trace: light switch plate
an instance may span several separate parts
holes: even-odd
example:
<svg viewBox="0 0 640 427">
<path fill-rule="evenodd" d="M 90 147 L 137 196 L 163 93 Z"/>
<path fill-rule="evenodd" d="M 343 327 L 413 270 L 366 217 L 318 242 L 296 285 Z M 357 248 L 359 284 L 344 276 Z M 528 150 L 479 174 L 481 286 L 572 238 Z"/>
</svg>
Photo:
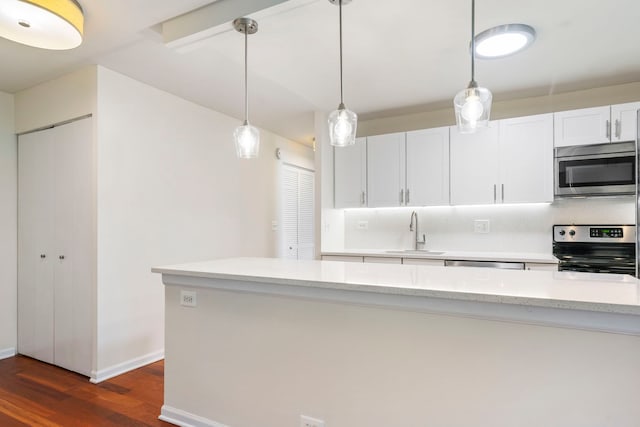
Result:
<svg viewBox="0 0 640 427">
<path fill-rule="evenodd" d="M 182 306 L 191 307 L 196 307 L 197 303 L 196 296 L 196 292 L 194 291 L 189 291 L 181 290 L 180 293 L 180 303 Z"/>
<path fill-rule="evenodd" d="M 367 230 L 368 228 L 368 221 L 364 220 L 361 220 L 357 222 L 357 229 L 362 230 Z"/>
</svg>

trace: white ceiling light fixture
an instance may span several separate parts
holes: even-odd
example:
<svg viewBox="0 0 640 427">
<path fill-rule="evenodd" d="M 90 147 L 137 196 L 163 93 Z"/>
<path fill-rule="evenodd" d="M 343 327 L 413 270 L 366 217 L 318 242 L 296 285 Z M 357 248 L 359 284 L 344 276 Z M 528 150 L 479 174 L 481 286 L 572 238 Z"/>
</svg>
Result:
<svg viewBox="0 0 640 427">
<path fill-rule="evenodd" d="M 340 103 L 337 110 L 334 110 L 329 116 L 328 122 L 329 128 L 329 136 L 331 145 L 338 147 L 342 147 L 354 145 L 357 127 L 357 114 L 345 107 L 343 100 L 343 69 L 342 28 L 342 5 L 350 3 L 352 0 L 329 0 L 329 2 L 339 7 L 339 28 L 340 50 Z"/>
<path fill-rule="evenodd" d="M 3 0 L 0 10 L 0 36 L 19 43 L 38 48 L 53 50 L 66 50 L 74 48 L 80 45 L 83 39 L 84 19 L 82 8 L 76 0 Z"/>
<path fill-rule="evenodd" d="M 475 37 L 475 50 L 477 58 L 487 59 L 500 58 L 512 55 L 525 49 L 534 42 L 536 35 L 535 29 L 529 25 L 523 24 L 505 24 L 485 30 Z"/>
<path fill-rule="evenodd" d="M 247 70 L 248 56 L 248 34 L 255 34 L 258 30 L 258 24 L 255 20 L 248 18 L 238 18 L 233 21 L 234 28 L 239 32 L 245 34 L 245 55 L 244 59 L 245 93 L 245 116 L 243 124 L 235 129 L 234 135 L 234 139 L 237 157 L 241 159 L 247 159 L 256 158 L 259 153 L 260 137 L 258 129 L 249 124 L 248 115 L 249 106 L 248 105 L 248 74 Z"/>
<path fill-rule="evenodd" d="M 454 99 L 454 104 L 457 126 L 460 133 L 473 133 L 480 127 L 487 127 L 489 122 L 492 98 L 492 94 L 488 89 L 478 86 L 475 78 L 475 0 L 472 1 L 471 45 L 472 43 L 471 56 L 471 79 L 467 88 L 459 92 Z"/>
</svg>

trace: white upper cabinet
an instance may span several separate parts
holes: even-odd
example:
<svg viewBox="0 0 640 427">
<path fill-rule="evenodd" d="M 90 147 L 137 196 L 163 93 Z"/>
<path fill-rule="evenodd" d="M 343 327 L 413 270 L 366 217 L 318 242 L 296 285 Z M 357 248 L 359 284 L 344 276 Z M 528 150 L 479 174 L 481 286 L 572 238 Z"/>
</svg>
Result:
<svg viewBox="0 0 640 427">
<path fill-rule="evenodd" d="M 554 143 L 555 147 L 627 141 L 632 141 L 636 139 L 637 131 L 637 112 L 640 107 L 640 102 L 629 103 L 559 112 L 554 114 Z"/>
<path fill-rule="evenodd" d="M 405 206 L 440 206 L 449 204 L 449 127 L 437 128 L 407 132 L 406 137 L 406 173 Z"/>
<path fill-rule="evenodd" d="M 405 193 L 404 189 L 405 179 L 405 132 L 367 137 L 367 181 L 368 207 L 382 207 L 403 206 L 405 202 Z"/>
<path fill-rule="evenodd" d="M 499 168 L 500 174 L 498 194 L 502 203 L 552 202 L 554 197 L 553 192 L 553 114 L 543 114 L 539 115 L 502 120 L 498 121 L 499 131 L 499 140 L 500 164 Z"/>
<path fill-rule="evenodd" d="M 472 134 L 461 134 L 455 126 L 450 127 L 450 150 L 451 160 L 450 181 L 451 205 L 488 204 L 496 203 L 498 199 L 498 126 L 496 122 L 490 122 L 488 128 L 479 130 Z"/>
<path fill-rule="evenodd" d="M 367 147 L 366 138 L 357 138 L 355 144 L 351 146 L 334 148 L 334 204 L 335 208 L 353 208 L 366 206 L 366 181 L 367 177 L 366 162 L 366 153 Z"/>
<path fill-rule="evenodd" d="M 640 102 L 630 103 L 611 105 L 611 122 L 613 127 L 611 137 L 612 142 L 634 141 L 637 137 L 637 124 L 638 111 L 640 108 Z"/>
</svg>

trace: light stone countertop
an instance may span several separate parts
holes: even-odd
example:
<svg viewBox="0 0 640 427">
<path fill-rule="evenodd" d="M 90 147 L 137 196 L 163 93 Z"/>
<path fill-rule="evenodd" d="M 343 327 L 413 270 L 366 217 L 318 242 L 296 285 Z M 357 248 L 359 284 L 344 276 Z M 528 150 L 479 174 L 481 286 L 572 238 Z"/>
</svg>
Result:
<svg viewBox="0 0 640 427">
<path fill-rule="evenodd" d="M 260 292 L 260 286 L 280 285 L 292 289 L 332 290 L 382 295 L 420 297 L 471 302 L 478 302 L 590 312 L 611 313 L 640 316 L 640 281 L 632 276 L 625 275 L 546 271 L 507 270 L 465 267 L 447 267 L 325 261 L 304 261 L 267 258 L 232 258 L 153 268 L 153 272 L 162 273 L 165 284 L 170 284 L 171 278 L 225 279 L 225 289 L 233 290 L 239 287 L 241 282 L 252 287 L 241 290 Z M 199 282 L 193 286 L 217 286 Z M 640 317 L 636 320 L 640 326 Z"/>
<path fill-rule="evenodd" d="M 350 249 L 341 251 L 330 251 L 322 252 L 322 255 L 337 256 L 362 256 L 381 257 L 404 258 L 419 258 L 441 260 L 457 260 L 480 261 L 515 262 L 550 264 L 557 264 L 559 260 L 551 254 L 544 253 L 514 252 L 493 252 L 459 251 L 442 251 L 434 250 L 414 252 L 401 252 L 401 250 L 361 249 Z"/>
</svg>

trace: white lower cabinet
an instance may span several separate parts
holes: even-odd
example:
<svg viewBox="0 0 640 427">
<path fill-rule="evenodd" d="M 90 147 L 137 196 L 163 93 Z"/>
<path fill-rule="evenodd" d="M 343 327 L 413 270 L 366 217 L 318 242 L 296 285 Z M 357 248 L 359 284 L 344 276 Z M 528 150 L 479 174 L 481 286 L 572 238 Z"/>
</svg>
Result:
<svg viewBox="0 0 640 427">
<path fill-rule="evenodd" d="M 84 119 L 64 125 L 20 136 L 18 142 L 19 157 L 18 164 L 19 183 L 18 190 L 18 353 L 26 355 L 89 376 L 92 364 L 93 292 L 95 280 L 94 216 L 92 119 Z"/>
<path fill-rule="evenodd" d="M 381 257 L 365 256 L 364 258 L 364 262 L 369 263 L 374 263 L 395 264 L 401 264 L 402 262 L 402 258 L 396 257 Z"/>
<path fill-rule="evenodd" d="M 321 259 L 325 261 L 332 261 L 353 262 L 357 262 L 361 263 L 363 262 L 363 258 L 362 256 L 358 256 L 336 255 L 322 255 Z"/>
<path fill-rule="evenodd" d="M 439 266 L 444 266 L 444 260 L 440 259 L 436 259 L 414 258 L 403 258 L 402 263 L 408 265 L 416 265 Z"/>
</svg>

